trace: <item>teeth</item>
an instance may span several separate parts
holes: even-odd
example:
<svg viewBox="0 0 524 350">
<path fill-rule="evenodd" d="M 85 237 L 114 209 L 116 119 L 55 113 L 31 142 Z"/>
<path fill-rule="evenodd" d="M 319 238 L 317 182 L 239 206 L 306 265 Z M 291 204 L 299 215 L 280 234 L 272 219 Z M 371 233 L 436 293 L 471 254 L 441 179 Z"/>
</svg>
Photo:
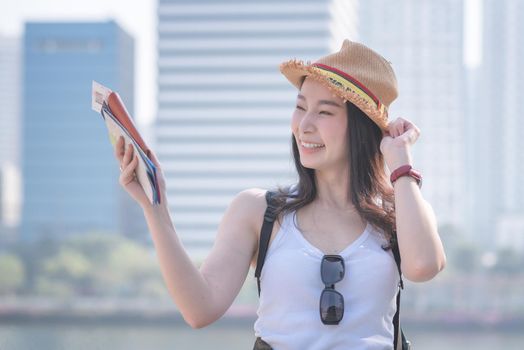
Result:
<svg viewBox="0 0 524 350">
<path fill-rule="evenodd" d="M 307 148 L 317 148 L 324 147 L 324 145 L 322 144 L 318 144 L 306 143 L 302 142 L 301 145 Z"/>
</svg>

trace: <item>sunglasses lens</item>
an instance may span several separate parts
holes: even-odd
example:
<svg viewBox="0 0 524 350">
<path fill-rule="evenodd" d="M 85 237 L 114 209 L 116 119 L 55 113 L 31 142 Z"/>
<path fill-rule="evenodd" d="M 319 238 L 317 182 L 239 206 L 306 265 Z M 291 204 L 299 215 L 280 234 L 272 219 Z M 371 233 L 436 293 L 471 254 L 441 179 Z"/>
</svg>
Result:
<svg viewBox="0 0 524 350">
<path fill-rule="evenodd" d="M 334 256 L 327 256 L 322 260 L 321 267 L 321 276 L 323 283 L 327 285 L 331 285 L 341 281 L 344 275 L 344 263 L 342 257 Z"/>
<path fill-rule="evenodd" d="M 344 309 L 344 300 L 342 295 L 338 292 L 334 290 L 330 289 L 326 289 L 321 293 L 320 304 L 320 313 L 321 319 L 324 324 L 338 324 L 343 317 Z"/>
</svg>

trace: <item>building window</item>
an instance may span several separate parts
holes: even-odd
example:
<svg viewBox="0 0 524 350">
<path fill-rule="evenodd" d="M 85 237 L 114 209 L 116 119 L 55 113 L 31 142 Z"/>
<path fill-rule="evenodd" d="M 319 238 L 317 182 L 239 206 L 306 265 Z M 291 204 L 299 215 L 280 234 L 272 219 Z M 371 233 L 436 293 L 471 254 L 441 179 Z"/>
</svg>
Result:
<svg viewBox="0 0 524 350">
<path fill-rule="evenodd" d="M 82 40 L 77 39 L 54 38 L 50 39 L 42 39 L 37 41 L 35 47 L 38 52 L 49 54 L 70 52 L 71 53 L 97 53 L 101 51 L 103 47 L 102 40 L 96 39 L 86 39 Z"/>
</svg>

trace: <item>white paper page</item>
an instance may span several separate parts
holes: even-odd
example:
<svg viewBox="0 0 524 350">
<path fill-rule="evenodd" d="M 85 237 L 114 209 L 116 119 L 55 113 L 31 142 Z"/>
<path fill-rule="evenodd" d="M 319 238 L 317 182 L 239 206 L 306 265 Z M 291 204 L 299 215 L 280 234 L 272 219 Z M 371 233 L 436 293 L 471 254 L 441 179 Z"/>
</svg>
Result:
<svg viewBox="0 0 524 350">
<path fill-rule="evenodd" d="M 101 112 L 103 102 L 108 100 L 107 99 L 107 98 L 112 91 L 108 88 L 95 81 L 92 81 L 92 109 L 99 113 Z"/>
</svg>

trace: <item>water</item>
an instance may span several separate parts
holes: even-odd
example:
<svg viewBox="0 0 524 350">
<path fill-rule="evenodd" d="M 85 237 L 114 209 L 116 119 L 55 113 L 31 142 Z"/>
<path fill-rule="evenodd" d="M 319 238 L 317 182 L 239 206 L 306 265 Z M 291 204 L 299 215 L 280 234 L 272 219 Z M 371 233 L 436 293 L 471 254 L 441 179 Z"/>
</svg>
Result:
<svg viewBox="0 0 524 350">
<path fill-rule="evenodd" d="M 140 325 L 118 324 L 96 324 L 86 325 L 57 323 L 53 324 L 34 323 L 30 324 L 0 324 L 0 350 L 71 350 L 145 350 L 223 349 L 238 350 L 252 349 L 254 338 L 252 327 L 252 323 L 228 324 L 219 322 L 203 329 L 193 329 L 182 323 Z M 431 350 L 442 349 L 452 350 L 465 349 L 485 350 L 490 349 L 524 349 L 524 334 L 515 332 L 475 331 L 464 332 L 452 331 L 422 331 L 405 329 L 406 333 L 413 342 L 415 349 Z"/>
</svg>

